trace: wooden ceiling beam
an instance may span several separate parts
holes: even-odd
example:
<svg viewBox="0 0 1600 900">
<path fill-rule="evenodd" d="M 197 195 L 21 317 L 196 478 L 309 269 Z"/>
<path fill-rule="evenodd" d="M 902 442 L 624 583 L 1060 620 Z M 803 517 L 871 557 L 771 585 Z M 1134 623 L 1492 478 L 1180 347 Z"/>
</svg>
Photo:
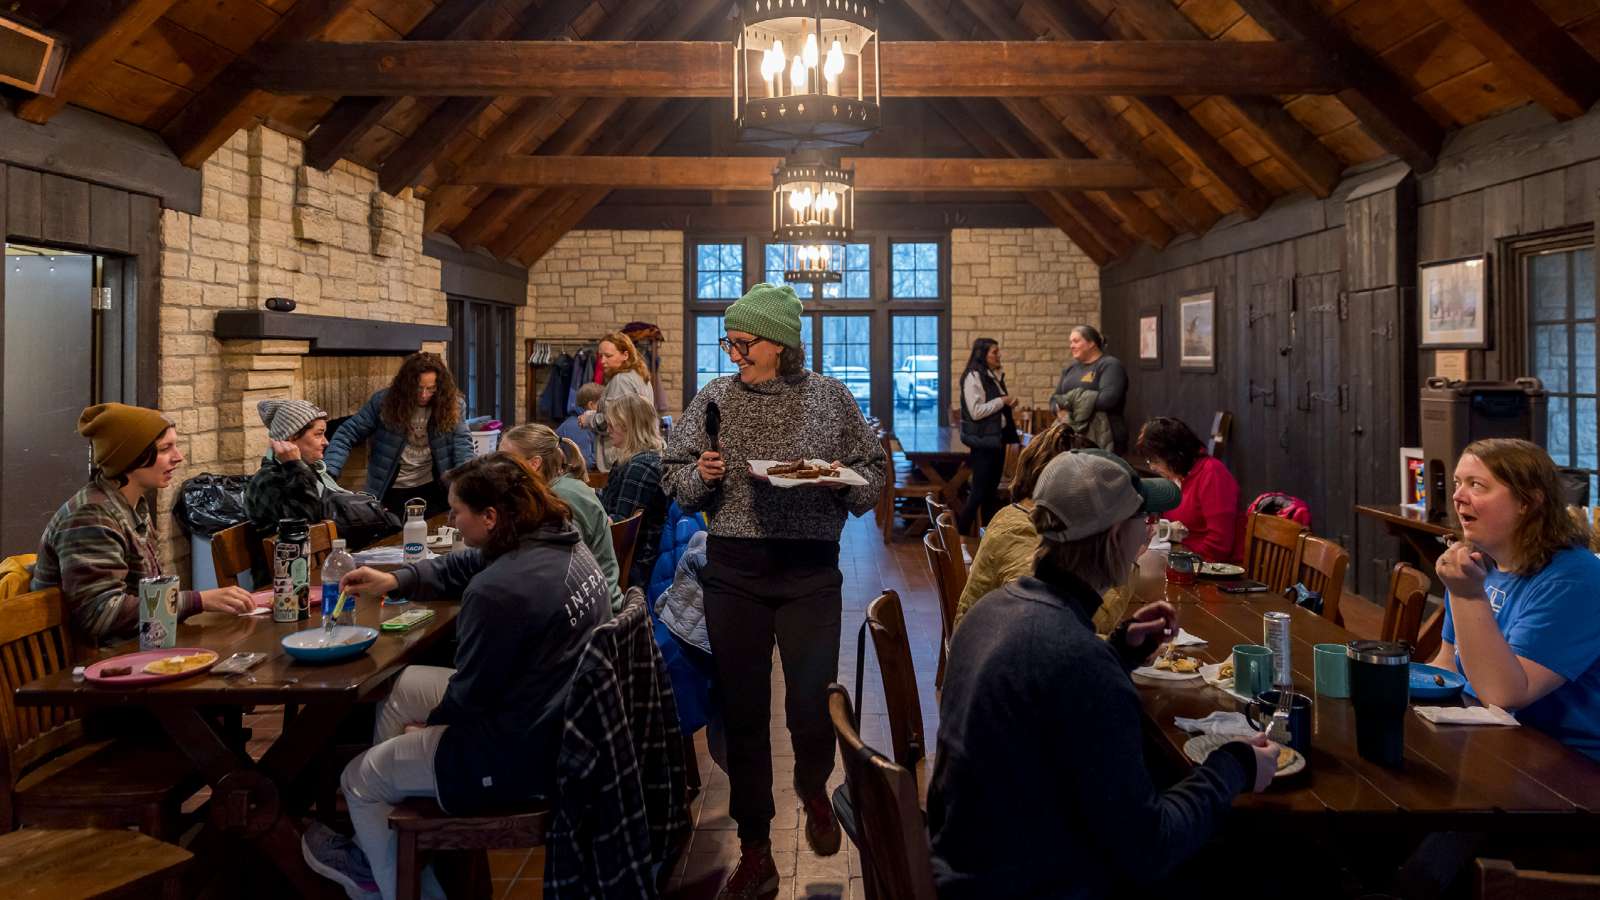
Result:
<svg viewBox="0 0 1600 900">
<path fill-rule="evenodd" d="M 177 0 L 124 0 L 109 18 L 91 25 L 83 34 L 72 35 L 73 45 L 53 96 L 37 95 L 23 102 L 16 108 L 16 117 L 29 122 L 43 125 L 64 106 L 93 78 L 99 74 L 172 6 Z M 85 18 L 80 10 L 74 18 Z"/>
<path fill-rule="evenodd" d="M 772 191 L 774 169 L 782 163 L 783 157 L 694 157 L 560 156 L 518 154 L 502 157 L 462 171 L 457 178 L 458 183 L 551 189 L 591 187 L 718 191 Z M 1149 182 L 1134 164 L 1122 161 L 1095 159 L 1035 159 L 842 157 L 842 165 L 853 168 L 855 190 L 880 192 L 1081 190 L 1144 189 Z"/>
<path fill-rule="evenodd" d="M 272 94 L 255 86 L 260 70 L 289 55 L 282 51 L 306 45 L 337 17 L 355 4 L 357 0 L 299 0 L 249 52 L 237 58 L 213 78 L 209 84 L 187 103 L 161 131 L 163 137 L 184 165 L 197 168 L 238 131 L 251 126 L 275 100 Z"/>
<path fill-rule="evenodd" d="M 1504 0 L 1426 0 L 1453 29 L 1497 65 L 1502 72 L 1556 118 L 1564 120 L 1582 116 L 1600 97 L 1600 74 L 1594 57 L 1533 3 L 1509 3 Z"/>
<path fill-rule="evenodd" d="M 484 245 L 489 235 L 502 234 L 492 245 L 495 255 L 503 258 L 516 247 L 518 237 L 504 235 L 505 227 L 516 216 L 526 216 L 526 210 L 540 193 L 537 189 L 496 190 L 466 217 L 455 231 L 468 246 Z M 626 102 L 617 98 L 590 99 L 570 117 L 566 125 L 537 150 L 542 155 L 569 155 L 584 152 L 600 135 L 601 130 Z M 688 0 L 654 33 L 659 40 L 674 41 L 699 35 L 703 31 L 722 32 L 727 23 L 719 18 L 728 12 L 727 0 Z M 663 100 L 634 103 L 628 110 L 635 118 L 621 128 L 649 121 L 663 107 Z M 626 23 L 622 26 L 609 25 L 597 32 L 604 36 L 630 36 L 637 27 Z"/>
<path fill-rule="evenodd" d="M 1337 98 L 1352 112 L 1381 147 L 1407 163 L 1416 173 L 1433 169 L 1444 138 L 1444 130 L 1413 97 L 1405 84 L 1305 0 L 1234 0 L 1251 18 L 1276 40 L 1299 42 L 1322 60 L 1337 67 L 1347 86 L 1336 92 Z"/>
<path fill-rule="evenodd" d="M 391 193 L 397 193 L 415 182 L 420 173 L 443 151 L 448 143 L 482 114 L 493 101 L 493 96 L 452 96 L 432 112 L 404 141 L 385 157 L 379 168 L 380 188 Z M 555 40 L 569 33 L 572 21 L 591 4 L 591 0 L 552 0 L 538 7 L 536 12 L 526 17 L 514 37 L 527 40 Z M 482 42 L 450 42 L 460 44 L 469 44 Z"/>
<path fill-rule="evenodd" d="M 1084 194 L 1042 191 L 1029 193 L 1024 196 L 1095 260 L 1115 258 L 1129 251 L 1133 244 L 1125 229 Z M 940 100 L 933 103 L 934 111 L 978 152 L 995 158 L 1032 156 L 1039 151 L 1012 123 L 1005 121 L 1004 113 L 981 101 Z"/>
<path fill-rule="evenodd" d="M 308 43 L 269 65 L 254 83 L 262 89 L 289 94 L 326 95 L 674 97 L 683 98 L 731 98 L 734 50 L 730 41 L 404 41 Z M 881 47 L 882 91 L 885 97 L 908 97 L 1187 94 L 1331 93 L 1345 86 L 1325 57 L 1296 42 L 1223 43 L 1219 42 L 951 42 L 933 48 L 924 42 L 884 42 Z"/>
<path fill-rule="evenodd" d="M 376 126 L 401 100 L 396 97 L 347 96 L 338 100 L 304 143 L 304 160 L 306 165 L 325 171 L 346 155 L 372 127 Z M 407 40 L 432 40 L 478 36 L 488 39 L 496 37 L 487 15 L 497 7 L 481 0 L 444 0 L 403 37 Z"/>
<path fill-rule="evenodd" d="M 529 268 L 609 194 L 609 189 L 596 188 L 573 192 L 562 192 L 570 198 L 565 206 L 556 209 L 548 218 L 529 216 L 529 221 L 536 225 L 510 256 Z M 647 155 L 653 152 L 694 114 L 699 104 L 678 102 L 665 104 L 653 115 L 642 119 L 640 127 L 631 130 L 624 136 L 604 142 L 599 149 L 615 153 Z"/>
<path fill-rule="evenodd" d="M 1342 177 L 1344 167 L 1341 161 L 1305 127 L 1271 97 L 1218 96 L 1216 102 L 1236 125 L 1265 149 L 1268 154 L 1300 183 L 1320 199 L 1330 196 Z M 1125 39 L 1139 38 L 1153 40 L 1207 40 L 1206 35 L 1168 0 L 1120 0 L 1117 11 L 1123 14 L 1107 20 L 1111 27 L 1125 30 L 1113 36 Z M 1050 0 L 1047 6 L 1060 8 L 1067 5 L 1067 0 Z"/>
<path fill-rule="evenodd" d="M 1236 208 L 1248 218 L 1255 218 L 1271 204 L 1273 195 L 1173 98 L 1165 96 L 1134 96 L 1129 100 L 1143 110 L 1152 125 L 1176 151 L 1198 167 L 1208 172 L 1225 193 L 1229 195 Z M 1107 36 L 1103 29 L 1076 11 L 1059 3 L 1036 3 L 1029 8 L 1059 40 L 1074 42 L 1106 41 Z M 1036 39 L 1040 36 L 996 7 L 997 0 L 964 0 L 969 8 L 986 8 L 1000 13 L 994 16 L 997 37 L 1013 40 Z"/>
</svg>

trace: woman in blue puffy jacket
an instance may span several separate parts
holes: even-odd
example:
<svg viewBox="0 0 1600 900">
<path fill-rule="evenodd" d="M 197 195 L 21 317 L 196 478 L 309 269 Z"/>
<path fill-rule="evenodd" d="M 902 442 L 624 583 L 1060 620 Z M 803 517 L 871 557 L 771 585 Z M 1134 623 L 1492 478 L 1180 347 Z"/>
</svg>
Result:
<svg viewBox="0 0 1600 900">
<path fill-rule="evenodd" d="M 436 354 L 421 351 L 407 357 L 388 388 L 375 392 L 360 410 L 337 429 L 323 457 L 327 470 L 337 479 L 355 445 L 370 440 L 365 491 L 381 499 L 396 515 L 403 517 L 405 502 L 413 498 L 425 499 L 429 517 L 447 510 L 446 494 L 442 487 L 442 474 L 474 458 L 471 439 L 464 422 L 464 402 L 444 361 Z"/>
</svg>

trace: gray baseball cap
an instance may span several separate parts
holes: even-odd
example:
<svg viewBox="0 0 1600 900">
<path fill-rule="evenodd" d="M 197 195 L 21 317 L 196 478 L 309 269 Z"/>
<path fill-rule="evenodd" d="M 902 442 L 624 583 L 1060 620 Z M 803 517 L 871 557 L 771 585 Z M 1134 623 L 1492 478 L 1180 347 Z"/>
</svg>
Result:
<svg viewBox="0 0 1600 900">
<path fill-rule="evenodd" d="M 1056 541 L 1073 541 L 1101 533 L 1138 514 L 1162 513 L 1175 508 L 1180 502 L 1181 492 L 1177 484 L 1162 478 L 1140 478 L 1128 463 L 1108 450 L 1091 449 L 1072 451 L 1058 455 L 1043 470 L 1033 491 L 1035 504 L 1048 510 L 1065 525 L 1064 529 L 1041 535 Z"/>
</svg>

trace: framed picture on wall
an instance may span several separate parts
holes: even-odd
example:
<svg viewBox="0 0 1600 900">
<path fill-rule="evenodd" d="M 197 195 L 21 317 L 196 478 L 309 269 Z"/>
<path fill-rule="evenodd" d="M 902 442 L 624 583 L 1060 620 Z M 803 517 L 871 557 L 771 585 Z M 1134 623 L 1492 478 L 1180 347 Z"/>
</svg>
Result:
<svg viewBox="0 0 1600 900">
<path fill-rule="evenodd" d="M 1216 367 L 1215 292 L 1210 288 L 1181 295 L 1178 300 L 1179 312 L 1180 370 L 1187 372 L 1214 372 Z"/>
<path fill-rule="evenodd" d="M 1161 352 L 1161 307 L 1140 311 L 1138 322 L 1139 361 L 1142 368 L 1157 369 L 1162 367 Z"/>
<path fill-rule="evenodd" d="M 1418 297 L 1422 347 L 1433 349 L 1461 349 L 1484 348 L 1488 346 L 1489 262 L 1487 254 L 1428 263 L 1420 266 Z"/>
</svg>

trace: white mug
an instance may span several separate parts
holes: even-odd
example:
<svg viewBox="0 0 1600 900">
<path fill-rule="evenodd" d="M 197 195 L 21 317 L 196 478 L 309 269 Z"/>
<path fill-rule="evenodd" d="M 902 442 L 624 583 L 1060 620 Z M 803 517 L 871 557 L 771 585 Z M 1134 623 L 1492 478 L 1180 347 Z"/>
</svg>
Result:
<svg viewBox="0 0 1600 900">
<path fill-rule="evenodd" d="M 1189 531 L 1183 523 L 1171 520 L 1160 519 L 1155 527 L 1154 540 L 1164 543 L 1178 543 L 1188 536 Z"/>
</svg>

